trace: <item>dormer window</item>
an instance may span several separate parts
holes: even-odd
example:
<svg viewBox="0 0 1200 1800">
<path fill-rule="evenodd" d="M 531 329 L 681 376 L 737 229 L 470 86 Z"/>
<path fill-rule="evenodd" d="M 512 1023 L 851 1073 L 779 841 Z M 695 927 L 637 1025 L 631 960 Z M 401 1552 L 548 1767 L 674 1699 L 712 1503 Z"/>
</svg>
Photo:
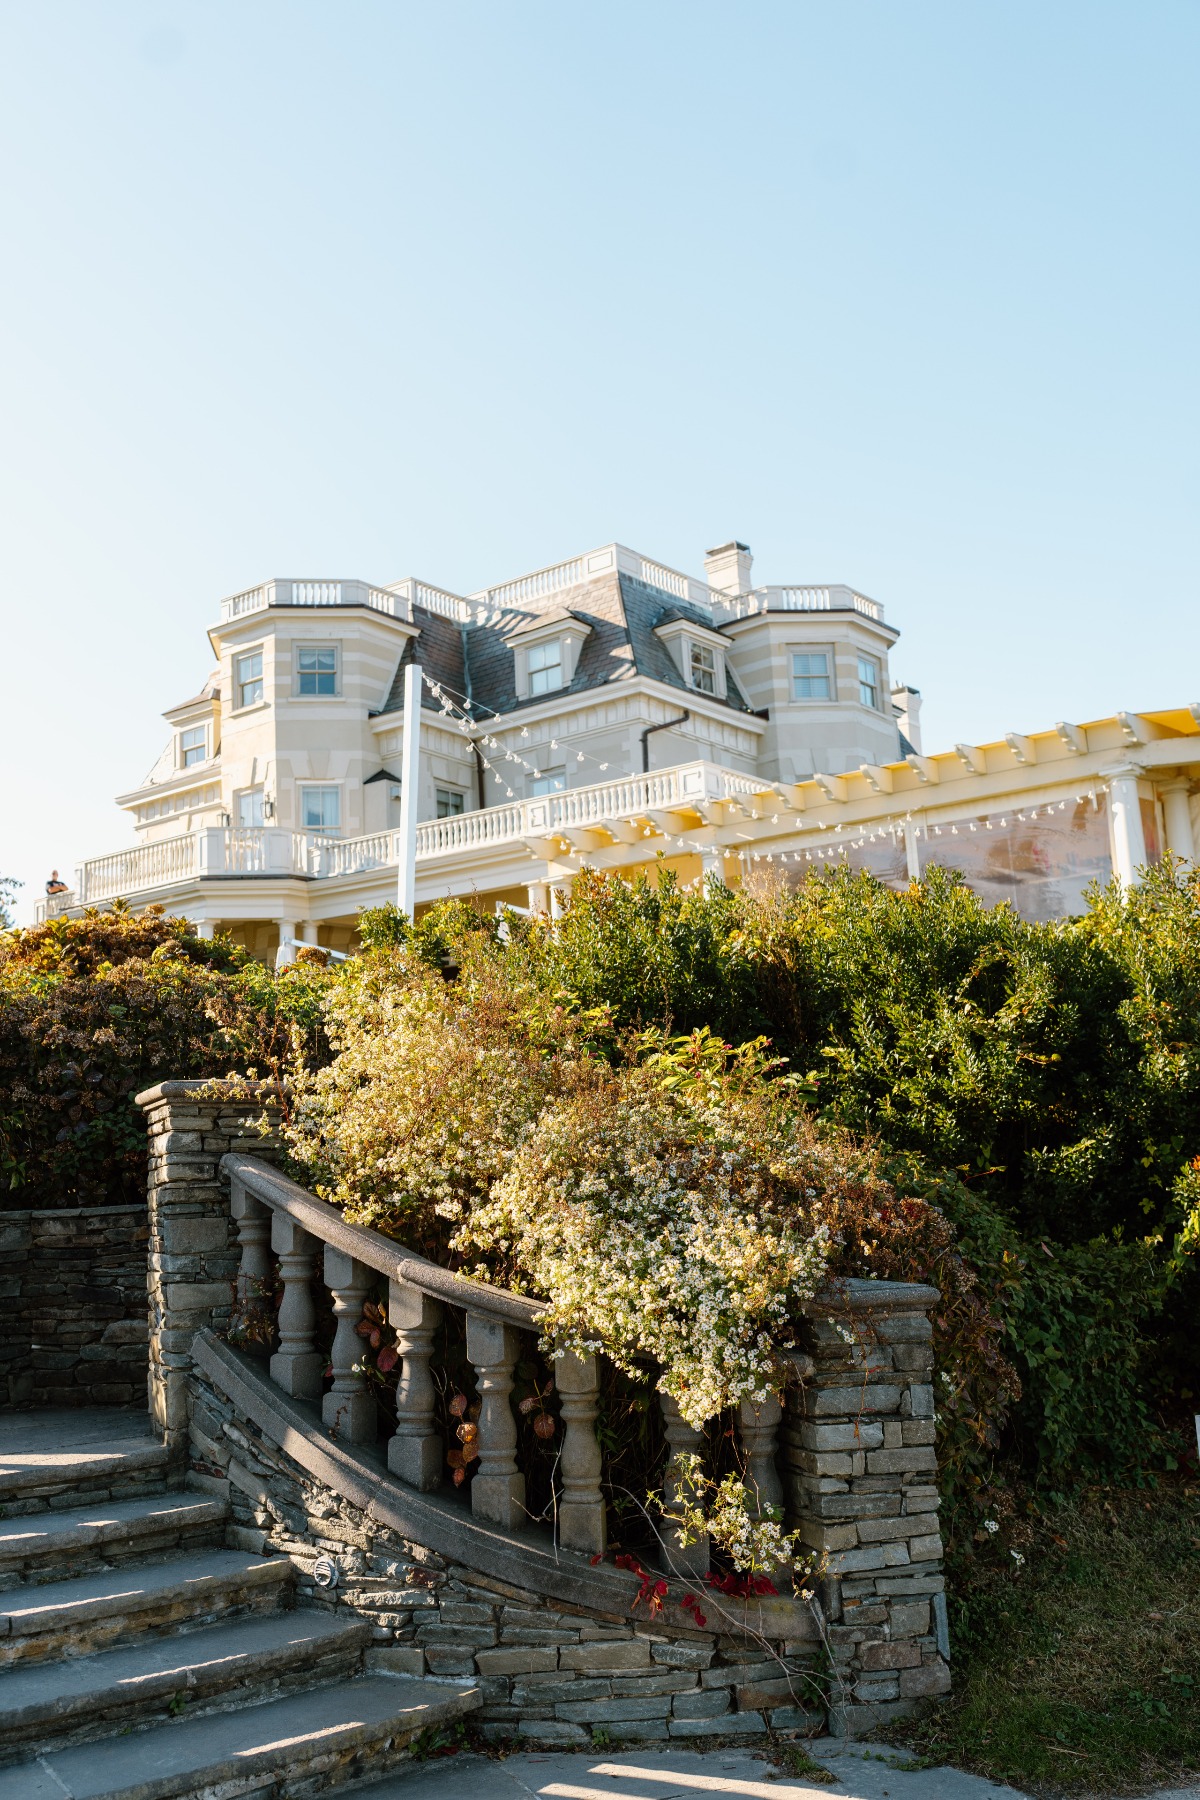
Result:
<svg viewBox="0 0 1200 1800">
<path fill-rule="evenodd" d="M 689 646 L 690 652 L 689 674 L 691 686 L 699 692 L 716 695 L 716 663 L 714 650 L 709 646 L 692 641 Z"/>
<path fill-rule="evenodd" d="M 589 622 L 564 609 L 556 609 L 552 614 L 535 617 L 510 638 L 514 657 L 514 674 L 517 697 L 521 700 L 535 700 L 569 688 L 574 680 L 582 648 L 592 628 Z"/>
<path fill-rule="evenodd" d="M 202 726 L 186 729 L 179 734 L 178 745 L 178 763 L 181 768 L 188 768 L 207 760 L 207 729 Z"/>
<path fill-rule="evenodd" d="M 719 699 L 727 697 L 726 641 L 718 631 L 677 608 L 671 608 L 653 628 L 655 635 L 665 647 L 683 684 L 700 694 Z"/>
<path fill-rule="evenodd" d="M 559 638 L 549 642 L 530 646 L 528 652 L 529 694 L 534 697 L 555 691 L 563 686 L 562 646 Z"/>
</svg>

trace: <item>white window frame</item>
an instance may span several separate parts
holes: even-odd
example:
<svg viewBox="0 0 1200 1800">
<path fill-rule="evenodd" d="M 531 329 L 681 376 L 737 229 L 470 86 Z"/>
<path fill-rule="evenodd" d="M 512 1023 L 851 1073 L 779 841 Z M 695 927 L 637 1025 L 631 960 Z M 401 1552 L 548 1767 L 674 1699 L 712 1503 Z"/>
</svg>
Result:
<svg viewBox="0 0 1200 1800">
<path fill-rule="evenodd" d="M 177 766 L 183 770 L 209 761 L 208 738 L 208 729 L 206 725 L 184 727 L 178 732 Z M 199 741 L 189 745 L 186 740 L 191 737 Z M 189 753 L 197 749 L 201 752 L 197 757 Z"/>
<path fill-rule="evenodd" d="M 531 778 L 529 790 L 530 797 L 543 797 L 566 791 L 567 784 L 566 771 L 565 766 L 558 766 L 538 772 L 539 774 Z"/>
<path fill-rule="evenodd" d="M 264 826 L 265 818 L 263 805 L 264 791 L 262 785 L 237 791 L 234 796 L 234 823 L 239 828 L 257 828 Z M 257 817 L 243 818 L 242 813 L 248 802 L 250 812 L 257 813 Z"/>
<path fill-rule="evenodd" d="M 233 711 L 240 712 L 265 703 L 265 650 L 262 644 L 234 652 L 232 659 Z M 243 680 L 240 671 L 242 664 L 256 655 L 260 662 L 259 674 L 249 680 Z M 256 684 L 259 691 L 252 699 L 243 698 L 243 689 Z"/>
<path fill-rule="evenodd" d="M 438 784 L 435 788 L 435 812 L 438 819 L 461 816 L 466 810 L 464 790 L 447 785 Z M 456 800 L 461 803 L 456 807 L 451 803 Z M 443 811 L 443 802 L 447 804 Z"/>
<path fill-rule="evenodd" d="M 711 646 L 692 638 L 687 640 L 687 666 L 686 673 L 689 686 L 697 692 L 716 697 L 719 673 L 717 651 Z M 704 681 L 697 678 L 699 674 L 707 677 L 711 684 L 706 686 Z"/>
<path fill-rule="evenodd" d="M 856 697 L 860 705 L 876 712 L 881 711 L 882 677 L 881 669 L 877 659 L 862 651 L 856 651 Z M 864 666 L 871 671 L 872 679 L 869 684 L 862 679 Z M 864 698 L 864 690 L 869 687 L 874 697 L 869 700 Z"/>
<path fill-rule="evenodd" d="M 341 789 L 340 784 L 320 781 L 305 781 L 298 784 L 298 830 L 335 834 L 342 829 Z M 317 793 L 334 798 L 334 810 L 337 816 L 335 822 L 316 825 L 308 823 L 306 817 L 307 795 Z"/>
<path fill-rule="evenodd" d="M 335 642 L 297 642 L 293 649 L 293 697 L 306 700 L 336 698 L 341 696 L 341 660 L 340 645 Z M 301 665 L 304 654 L 332 655 L 332 670 L 304 670 Z M 332 686 L 328 689 L 317 689 L 305 693 L 302 683 L 305 675 L 312 675 L 318 679 L 325 675 L 332 675 Z"/>
<path fill-rule="evenodd" d="M 793 702 L 803 704 L 818 704 L 836 701 L 837 696 L 836 679 L 836 662 L 832 647 L 823 645 L 790 648 L 791 668 L 790 676 L 791 698 Z M 825 669 L 823 676 L 809 672 L 802 674 L 797 667 L 799 659 L 820 657 L 824 661 Z M 801 681 L 812 681 L 824 679 L 827 691 L 823 694 L 802 693 L 799 685 Z"/>
<path fill-rule="evenodd" d="M 526 653 L 526 668 L 530 698 L 538 698 L 559 691 L 567 685 L 566 670 L 562 638 L 558 637 L 528 646 Z M 557 678 L 553 680 L 546 679 L 555 673 Z"/>
</svg>

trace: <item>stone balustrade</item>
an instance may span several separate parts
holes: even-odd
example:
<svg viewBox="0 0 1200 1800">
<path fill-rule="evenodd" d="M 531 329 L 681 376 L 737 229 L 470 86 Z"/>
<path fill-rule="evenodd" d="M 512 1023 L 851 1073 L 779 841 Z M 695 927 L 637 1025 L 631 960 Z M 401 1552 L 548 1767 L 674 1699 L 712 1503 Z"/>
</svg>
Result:
<svg viewBox="0 0 1200 1800">
<path fill-rule="evenodd" d="M 374 1609 L 383 1638 L 440 1671 L 429 1651 L 453 1642 L 453 1661 L 506 1686 L 494 1724 L 520 1710 L 553 1742 L 560 1726 L 652 1720 L 662 1728 L 638 1735 L 689 1735 L 684 1722 L 720 1717 L 729 1736 L 799 1721 L 819 1707 L 835 1731 L 867 1730 L 949 1687 L 936 1475 L 930 1315 L 937 1290 L 885 1282 L 842 1282 L 805 1307 L 795 1380 L 779 1400 L 741 1407 L 735 1422 L 752 1509 L 780 1506 L 820 1561 L 816 1596 L 731 1600 L 704 1586 L 710 1547 L 680 1544 L 669 1523 L 680 1500 L 679 1458 L 702 1448 L 703 1439 L 660 1394 L 665 1442 L 663 1572 L 679 1589 L 670 1618 L 637 1620 L 632 1580 L 601 1561 L 605 1548 L 604 1464 L 596 1429 L 601 1377 L 596 1358 L 560 1355 L 552 1362 L 560 1429 L 551 1530 L 530 1517 L 512 1394 L 515 1364 L 533 1349 L 545 1309 L 529 1299 L 459 1277 L 361 1226 L 291 1182 L 266 1160 L 273 1147 L 253 1122 L 265 1099 L 258 1089 L 218 1084 L 168 1083 L 140 1097 L 151 1125 L 151 1401 L 169 1437 L 188 1432 L 204 1478 L 225 1481 L 233 1464 L 248 1469 L 255 1527 L 296 1555 L 328 1539 L 362 1605 L 365 1588 L 319 1520 L 354 1513 L 353 1544 L 371 1542 L 371 1519 L 390 1518 L 412 1567 L 456 1568 L 436 1630 L 393 1592 Z M 475 1589 L 497 1581 L 606 1625 L 625 1619 L 622 1641 L 685 1646 L 698 1636 L 678 1603 L 690 1588 L 711 1619 L 705 1640 L 717 1663 L 754 1648 L 755 1678 L 724 1686 L 722 1702 L 676 1701 L 660 1683 L 668 1667 L 693 1669 L 685 1691 L 703 1695 L 705 1660 L 677 1665 L 631 1648 L 650 1685 L 633 1683 L 644 1713 L 558 1711 L 559 1699 L 534 1702 L 525 1691 L 553 1669 L 565 1709 L 591 1705 L 575 1616 L 553 1642 L 553 1662 L 525 1663 L 525 1639 L 506 1637 L 498 1600 L 485 1620 Z M 447 1444 L 433 1376 L 439 1334 L 457 1317 L 478 1400 L 467 1507 L 447 1484 Z M 378 1375 L 367 1381 L 360 1330 L 368 1297 L 385 1295 L 399 1365 L 387 1410 L 377 1405 Z M 282 1492 L 321 1490 L 319 1511 L 275 1502 L 261 1470 L 278 1460 Z M 613 1684 L 636 1666 L 617 1662 L 604 1669 L 605 1705 L 635 1697 Z M 522 1654 L 502 1671 L 493 1654 L 512 1641 Z M 196 1426 L 198 1395 L 219 1424 Z"/>
</svg>

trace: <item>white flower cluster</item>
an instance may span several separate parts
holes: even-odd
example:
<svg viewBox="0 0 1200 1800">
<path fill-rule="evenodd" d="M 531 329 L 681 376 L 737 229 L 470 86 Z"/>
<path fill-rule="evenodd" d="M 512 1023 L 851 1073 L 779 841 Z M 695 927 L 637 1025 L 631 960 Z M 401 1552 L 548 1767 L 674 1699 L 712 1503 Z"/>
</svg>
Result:
<svg viewBox="0 0 1200 1800">
<path fill-rule="evenodd" d="M 705 1476 L 699 1457 L 691 1453 L 677 1458 L 676 1468 L 680 1483 L 680 1500 L 671 1512 L 680 1544 L 686 1546 L 707 1536 L 713 1545 L 726 1553 L 738 1571 L 754 1575 L 776 1576 L 786 1570 L 803 1577 L 812 1574 L 816 1562 L 813 1553 L 802 1546 L 799 1533 L 785 1533 L 775 1509 L 757 1507 L 737 1475 L 728 1475 L 718 1482 Z"/>
<path fill-rule="evenodd" d="M 486 1202 L 472 1212 L 459 1234 L 458 1246 L 508 1254 L 550 1304 L 546 1337 L 585 1354 L 600 1348 L 631 1373 L 647 1355 L 660 1364 L 659 1386 L 676 1399 L 686 1420 L 697 1427 L 742 1397 L 762 1401 L 780 1379 L 779 1344 L 788 1338 L 802 1301 L 813 1294 L 825 1269 L 825 1230 L 800 1231 L 788 1223 L 775 1199 L 780 1177 L 756 1146 L 725 1124 L 719 1139 L 645 1071 L 636 1070 L 550 1104 L 521 1144 Z"/>
</svg>

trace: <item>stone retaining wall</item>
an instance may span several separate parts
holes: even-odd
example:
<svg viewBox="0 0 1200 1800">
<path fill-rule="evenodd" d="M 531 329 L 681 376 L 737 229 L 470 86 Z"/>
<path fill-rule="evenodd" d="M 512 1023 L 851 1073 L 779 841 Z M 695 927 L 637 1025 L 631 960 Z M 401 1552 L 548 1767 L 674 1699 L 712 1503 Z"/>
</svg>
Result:
<svg viewBox="0 0 1200 1800">
<path fill-rule="evenodd" d="M 147 1210 L 143 1204 L 0 1213 L 0 1406 L 137 1406 L 146 1400 L 148 1343 L 146 1296 Z"/>
<path fill-rule="evenodd" d="M 814 1624 L 799 1642 L 758 1637 L 738 1627 L 743 1605 L 698 1591 L 709 1630 L 692 1630 L 677 1602 L 686 1589 L 676 1582 L 664 1616 L 632 1619 L 625 1613 L 578 1607 L 479 1572 L 411 1542 L 319 1481 L 260 1432 L 214 1384 L 196 1372 L 191 1395 L 191 1484 L 230 1500 L 234 1518 L 233 1543 L 249 1551 L 286 1554 L 297 1567 L 300 1604 L 352 1612 L 371 1621 L 375 1663 L 402 1674 L 474 1678 L 483 1690 L 483 1734 L 549 1743 L 590 1744 L 597 1729 L 617 1740 L 682 1740 L 761 1737 L 769 1730 L 815 1732 L 825 1721 L 824 1693 L 815 1675 L 821 1644 Z"/>
</svg>

